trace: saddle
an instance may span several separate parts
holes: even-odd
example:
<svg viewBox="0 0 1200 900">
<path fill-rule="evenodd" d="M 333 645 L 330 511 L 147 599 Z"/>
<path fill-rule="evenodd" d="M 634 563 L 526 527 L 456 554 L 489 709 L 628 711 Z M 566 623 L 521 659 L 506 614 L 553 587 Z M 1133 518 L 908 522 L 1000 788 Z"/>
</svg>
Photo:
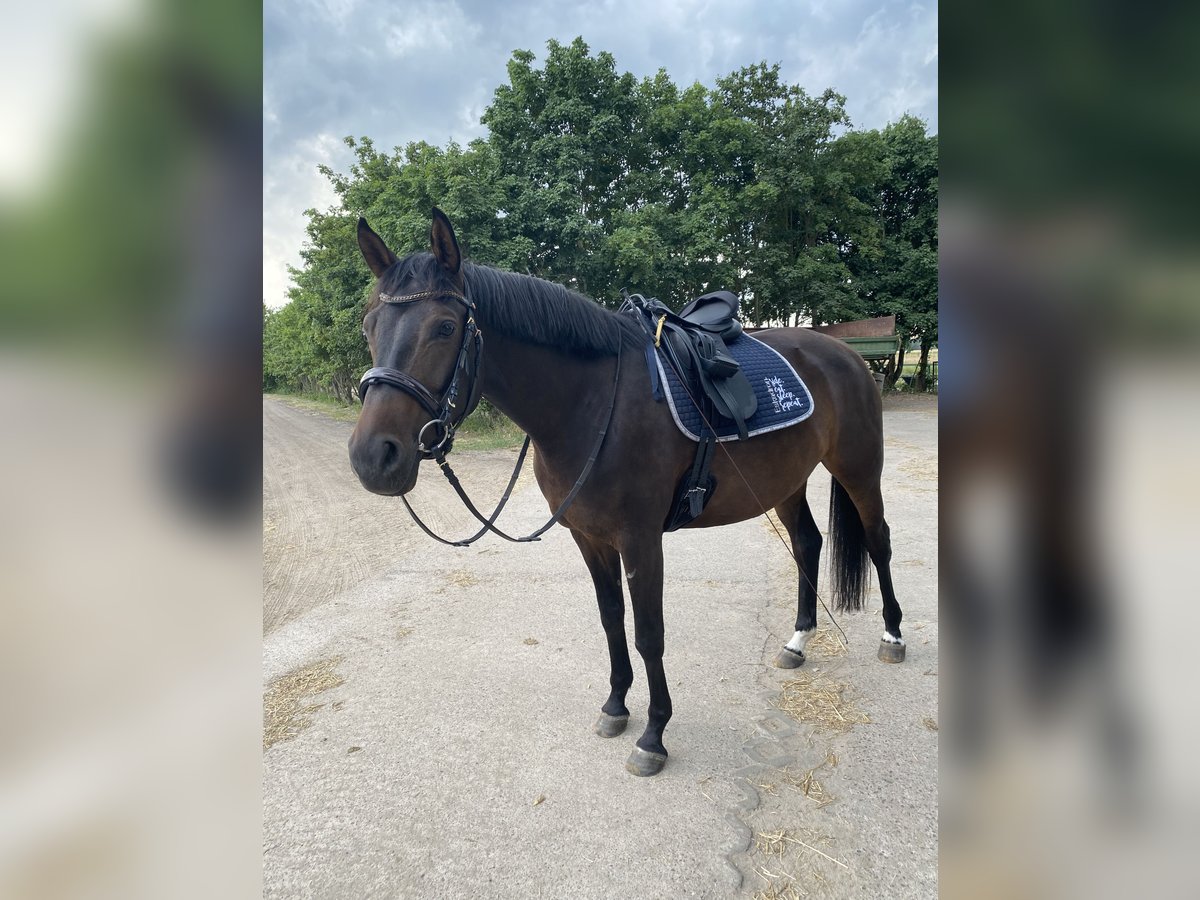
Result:
<svg viewBox="0 0 1200 900">
<path fill-rule="evenodd" d="M 685 306 L 679 314 L 680 319 L 709 333 L 716 334 L 728 345 L 742 333 L 742 327 L 737 318 L 740 302 L 737 296 L 728 291 L 715 291 L 697 298 Z"/>
<path fill-rule="evenodd" d="M 666 387 L 660 384 L 655 354 L 660 353 L 679 376 L 704 419 L 712 423 L 716 414 L 734 422 L 740 440 L 749 439 L 747 423 L 757 410 L 758 402 L 753 388 L 726 346 L 742 334 L 742 327 L 737 318 L 739 299 L 729 291 L 715 291 L 696 298 L 677 315 L 659 300 L 633 295 L 626 298 L 622 311 L 636 315 L 651 339 L 646 348 L 647 362 L 655 398 L 662 401 Z M 707 427 L 702 434 L 692 468 L 679 487 L 672 512 L 664 526 L 665 531 L 673 531 L 700 515 L 715 487 L 715 478 L 708 473 L 716 435 Z"/>
<path fill-rule="evenodd" d="M 742 327 L 736 318 L 740 301 L 729 291 L 716 291 L 695 299 L 677 315 L 660 301 L 635 295 L 627 299 L 625 307 L 637 313 L 653 337 L 653 346 L 647 349 L 649 363 L 655 350 L 661 351 L 686 385 L 696 402 L 708 401 L 716 413 L 735 423 L 740 440 L 748 439 L 746 422 L 757 411 L 757 399 L 753 389 L 725 344 L 741 335 Z M 657 398 L 661 390 L 657 382 L 657 366 L 650 365 Z"/>
</svg>

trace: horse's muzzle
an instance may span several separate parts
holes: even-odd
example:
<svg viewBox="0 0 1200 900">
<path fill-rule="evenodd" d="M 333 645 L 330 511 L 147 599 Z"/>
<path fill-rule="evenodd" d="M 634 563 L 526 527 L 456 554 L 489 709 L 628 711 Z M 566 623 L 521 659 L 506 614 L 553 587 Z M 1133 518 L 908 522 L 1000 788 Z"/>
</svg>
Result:
<svg viewBox="0 0 1200 900">
<path fill-rule="evenodd" d="M 373 433 L 361 437 L 356 431 L 350 438 L 349 453 L 352 466 L 363 487 L 374 493 L 389 496 L 404 495 L 414 487 L 417 478 L 420 456 L 412 452 L 405 452 L 398 438 L 392 435 Z"/>
</svg>

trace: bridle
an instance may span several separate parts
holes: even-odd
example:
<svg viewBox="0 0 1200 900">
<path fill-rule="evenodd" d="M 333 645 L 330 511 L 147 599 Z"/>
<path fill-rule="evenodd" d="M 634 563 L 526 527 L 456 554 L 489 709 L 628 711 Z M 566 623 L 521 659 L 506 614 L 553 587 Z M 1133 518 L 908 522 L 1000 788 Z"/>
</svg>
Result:
<svg viewBox="0 0 1200 900">
<path fill-rule="evenodd" d="M 372 384 L 387 384 L 408 393 L 433 417 L 418 433 L 418 451 L 423 459 L 434 459 L 466 508 L 483 525 L 476 533 L 462 540 L 446 540 L 435 533 L 420 519 L 405 496 L 400 497 L 412 519 L 426 534 L 441 543 L 452 546 L 468 546 L 489 532 L 514 543 L 533 542 L 560 520 L 584 486 L 597 460 L 612 421 L 620 381 L 621 353 L 618 345 L 611 398 L 591 451 L 575 483 L 549 520 L 537 530 L 523 537 L 513 537 L 496 527 L 495 523 L 510 497 L 529 450 L 531 439 L 526 435 L 512 475 L 501 499 L 491 515 L 485 517 L 469 498 L 446 459 L 452 447 L 454 432 L 479 401 L 481 394 L 482 335 L 474 319 L 476 306 L 468 297 L 455 291 L 434 289 L 398 296 L 379 294 L 379 301 L 390 304 L 401 304 L 433 299 L 452 299 L 462 304 L 467 312 L 463 339 L 453 373 L 440 401 L 420 382 L 400 370 L 383 366 L 372 367 L 359 379 L 359 397 L 363 402 Z M 460 409 L 455 405 L 459 395 L 459 378 L 464 375 L 468 380 L 467 401 Z M 442 433 L 436 443 L 428 445 L 424 441 L 425 433 L 432 425 Z"/>
<path fill-rule="evenodd" d="M 376 366 L 367 370 L 360 380 L 358 389 L 360 400 L 364 402 L 371 386 L 384 383 L 412 396 L 432 418 L 418 432 L 418 453 L 425 459 L 443 457 L 451 450 L 455 431 L 479 401 L 482 387 L 480 372 L 482 360 L 482 335 L 475 321 L 476 305 L 464 295 L 455 291 L 434 289 L 397 296 L 379 293 L 379 301 L 391 305 L 405 304 L 425 300 L 449 299 L 461 303 L 466 309 L 463 337 L 456 363 L 447 386 L 438 401 L 428 388 L 405 372 L 386 366 Z M 460 408 L 456 405 L 460 394 L 460 380 L 464 376 L 467 380 L 467 402 Z M 427 442 L 426 435 L 433 427 L 432 442 Z"/>
</svg>

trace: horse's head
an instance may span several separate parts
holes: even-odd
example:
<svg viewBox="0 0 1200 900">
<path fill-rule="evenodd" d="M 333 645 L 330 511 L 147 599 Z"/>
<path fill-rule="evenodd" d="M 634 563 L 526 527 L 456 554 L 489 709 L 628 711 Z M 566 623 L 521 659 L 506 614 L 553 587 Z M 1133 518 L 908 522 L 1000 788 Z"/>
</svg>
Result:
<svg viewBox="0 0 1200 900">
<path fill-rule="evenodd" d="M 415 484 L 419 461 L 448 451 L 454 430 L 478 400 L 480 341 L 464 283 L 460 250 L 450 221 L 440 210 L 434 209 L 430 253 L 418 253 L 399 261 L 364 219 L 359 219 L 357 237 L 362 255 L 377 280 L 362 326 L 374 363 L 358 386 L 363 408 L 349 443 L 351 463 L 364 488 L 382 495 L 406 494 Z"/>
</svg>

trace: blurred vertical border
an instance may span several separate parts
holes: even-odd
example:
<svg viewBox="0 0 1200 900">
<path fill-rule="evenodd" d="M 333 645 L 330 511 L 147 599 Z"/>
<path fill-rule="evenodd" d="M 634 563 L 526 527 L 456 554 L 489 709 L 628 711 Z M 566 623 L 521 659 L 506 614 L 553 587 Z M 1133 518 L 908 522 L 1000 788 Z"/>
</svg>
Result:
<svg viewBox="0 0 1200 900">
<path fill-rule="evenodd" d="M 4 128 L 0 143 L 0 485 L 0 724 L 0 897 L 240 897 L 260 894 L 261 300 L 261 6 L 230 0 L 54 0 L 7 9 L 0 37 Z"/>
<path fill-rule="evenodd" d="M 1190 563 L 1200 545 L 1196 519 L 1200 490 L 1200 226 L 1197 219 L 1200 73 L 1200 8 L 1193 4 L 1066 3 L 941 4 L 941 278 L 940 291 L 941 607 L 949 637 L 942 662 L 941 889 L 943 897 L 1192 896 L 1196 886 L 1189 864 L 1200 823 L 1200 777 L 1191 757 L 1200 730 L 1188 690 L 1200 621 Z"/>
</svg>

